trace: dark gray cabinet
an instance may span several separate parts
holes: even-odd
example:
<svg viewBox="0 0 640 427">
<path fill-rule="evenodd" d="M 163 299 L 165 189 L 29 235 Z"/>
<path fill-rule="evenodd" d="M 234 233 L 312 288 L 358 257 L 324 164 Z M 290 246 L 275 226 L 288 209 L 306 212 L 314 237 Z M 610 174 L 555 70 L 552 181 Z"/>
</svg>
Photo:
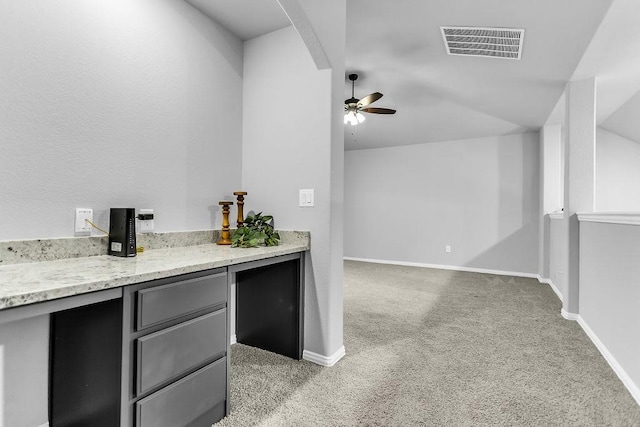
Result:
<svg viewBox="0 0 640 427">
<path fill-rule="evenodd" d="M 304 257 L 297 253 L 209 270 L 191 273 L 68 298 L 55 302 L 52 316 L 50 378 L 50 423 L 52 427 L 84 425 L 92 426 L 151 427 L 207 427 L 229 414 L 230 342 L 230 290 L 233 283 L 236 287 L 236 330 L 238 342 L 286 355 L 299 360 L 302 356 L 303 343 Z"/>
<path fill-rule="evenodd" d="M 199 272 L 130 286 L 124 289 L 123 300 L 122 404 L 121 425 L 131 427 L 187 426 L 191 427 L 208 426 L 225 416 L 228 412 L 229 351 L 228 310 L 227 305 L 229 289 L 226 268 Z"/>
</svg>

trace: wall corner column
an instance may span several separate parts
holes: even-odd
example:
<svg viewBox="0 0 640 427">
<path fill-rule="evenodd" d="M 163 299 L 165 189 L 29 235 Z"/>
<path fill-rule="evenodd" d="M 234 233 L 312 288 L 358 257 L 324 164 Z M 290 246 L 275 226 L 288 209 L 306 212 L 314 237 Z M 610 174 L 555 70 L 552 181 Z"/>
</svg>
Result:
<svg viewBox="0 0 640 427">
<path fill-rule="evenodd" d="M 551 280 L 550 267 L 550 221 L 546 214 L 557 212 L 563 207 L 562 192 L 563 183 L 561 162 L 562 158 L 562 124 L 553 124 L 544 126 L 540 133 L 540 203 L 539 260 L 538 273 L 541 279 Z"/>
<path fill-rule="evenodd" d="M 596 77 L 586 79 L 570 82 L 567 86 L 566 109 L 567 136 L 564 155 L 565 172 L 564 195 L 564 205 L 568 248 L 567 283 L 568 287 L 563 306 L 563 315 L 568 318 L 575 318 L 579 313 L 579 224 L 576 212 L 593 212 L 595 204 L 595 152 L 596 130 Z"/>
</svg>

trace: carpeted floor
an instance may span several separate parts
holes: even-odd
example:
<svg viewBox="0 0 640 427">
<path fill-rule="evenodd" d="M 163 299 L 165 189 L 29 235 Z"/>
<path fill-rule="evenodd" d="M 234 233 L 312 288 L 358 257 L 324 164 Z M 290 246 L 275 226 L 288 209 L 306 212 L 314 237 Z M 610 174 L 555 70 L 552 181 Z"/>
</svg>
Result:
<svg viewBox="0 0 640 427">
<path fill-rule="evenodd" d="M 561 304 L 550 288 L 532 279 L 345 261 L 344 341 L 347 355 L 333 367 L 327 369 L 305 361 L 297 361 L 238 344 L 232 347 L 231 414 L 216 426 L 465 426 L 477 425 L 578 426 L 640 426 L 640 408 L 576 322 L 564 320 L 560 315 Z"/>
</svg>

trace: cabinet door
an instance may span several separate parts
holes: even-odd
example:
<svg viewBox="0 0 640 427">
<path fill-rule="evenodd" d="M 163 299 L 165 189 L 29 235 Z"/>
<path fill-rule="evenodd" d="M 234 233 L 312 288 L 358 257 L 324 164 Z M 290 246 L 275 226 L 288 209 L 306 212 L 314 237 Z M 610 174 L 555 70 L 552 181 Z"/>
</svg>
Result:
<svg viewBox="0 0 640 427">
<path fill-rule="evenodd" d="M 224 416 L 225 411 L 226 387 L 226 356 L 215 362 L 141 400 L 136 403 L 137 427 L 175 427 L 180 426 L 197 427 L 204 426 L 209 427 Z"/>
<path fill-rule="evenodd" d="M 137 395 L 142 394 L 150 390 L 211 360 L 215 357 L 223 355 L 226 350 L 226 308 L 217 311 L 137 339 Z"/>
</svg>

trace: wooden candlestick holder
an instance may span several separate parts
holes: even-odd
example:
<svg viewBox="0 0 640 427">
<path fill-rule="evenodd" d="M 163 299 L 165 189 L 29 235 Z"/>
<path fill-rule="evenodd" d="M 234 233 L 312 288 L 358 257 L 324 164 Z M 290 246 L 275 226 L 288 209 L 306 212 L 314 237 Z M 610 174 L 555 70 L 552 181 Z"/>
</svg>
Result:
<svg viewBox="0 0 640 427">
<path fill-rule="evenodd" d="M 243 210 L 244 200 L 244 196 L 247 195 L 247 192 L 239 191 L 232 193 L 237 196 L 237 228 L 239 228 L 243 226 L 244 221 Z"/>
<path fill-rule="evenodd" d="M 232 243 L 230 236 L 230 231 L 229 227 L 230 225 L 229 221 L 230 205 L 234 205 L 232 201 L 220 201 L 219 203 L 222 207 L 222 212 L 223 216 L 222 221 L 222 227 L 220 239 L 216 243 L 219 245 L 231 245 Z"/>
</svg>

